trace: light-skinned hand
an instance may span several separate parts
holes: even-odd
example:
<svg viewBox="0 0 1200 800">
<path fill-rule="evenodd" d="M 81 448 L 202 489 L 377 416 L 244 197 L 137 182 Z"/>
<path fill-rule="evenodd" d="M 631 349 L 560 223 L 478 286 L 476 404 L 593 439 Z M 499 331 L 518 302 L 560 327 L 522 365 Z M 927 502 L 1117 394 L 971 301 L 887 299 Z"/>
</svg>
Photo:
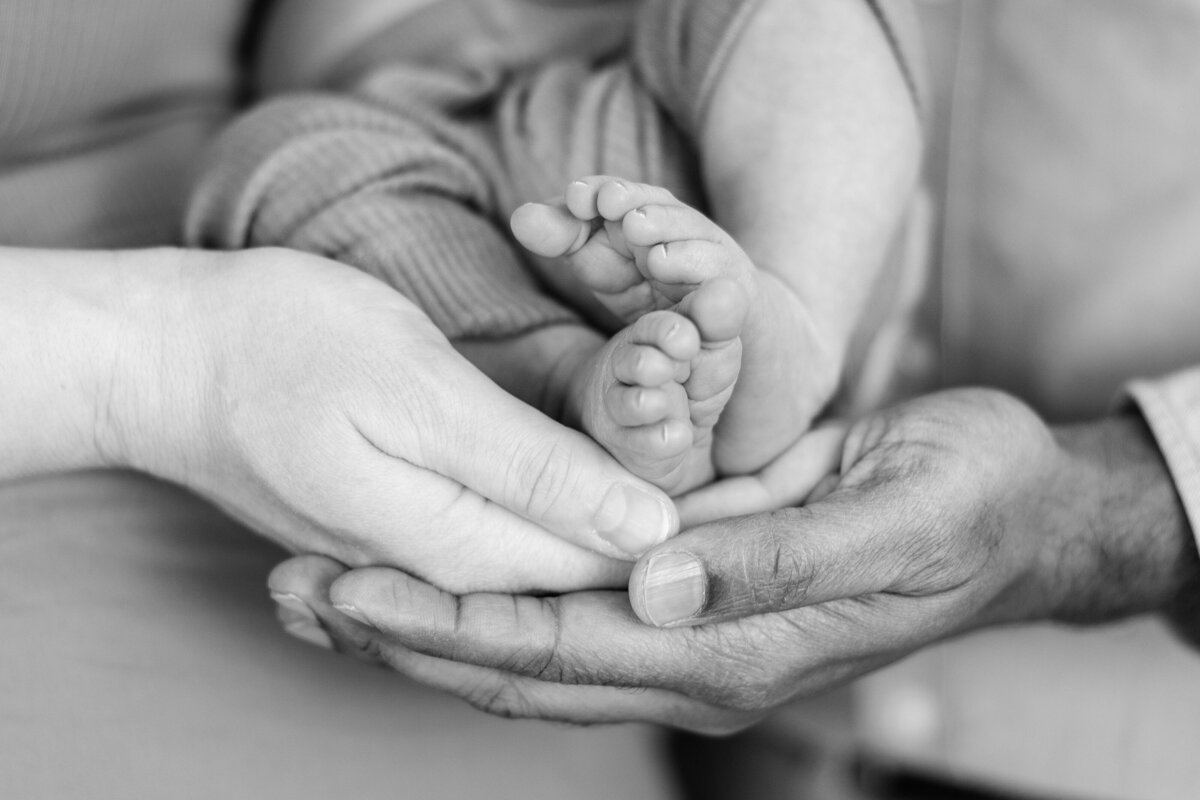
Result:
<svg viewBox="0 0 1200 800">
<path fill-rule="evenodd" d="M 121 381 L 112 391 L 114 460 L 184 484 L 212 499 L 246 525 L 295 551 L 327 554 L 349 565 L 395 565 L 451 590 L 552 591 L 623 584 L 633 557 L 677 531 L 675 508 L 659 490 L 629 474 L 587 437 L 562 427 L 500 390 L 457 353 L 421 312 L 395 291 L 362 273 L 320 258 L 286 250 L 266 249 L 227 254 L 186 253 L 172 278 L 173 289 L 155 312 L 161 330 L 129 344 Z"/>
</svg>

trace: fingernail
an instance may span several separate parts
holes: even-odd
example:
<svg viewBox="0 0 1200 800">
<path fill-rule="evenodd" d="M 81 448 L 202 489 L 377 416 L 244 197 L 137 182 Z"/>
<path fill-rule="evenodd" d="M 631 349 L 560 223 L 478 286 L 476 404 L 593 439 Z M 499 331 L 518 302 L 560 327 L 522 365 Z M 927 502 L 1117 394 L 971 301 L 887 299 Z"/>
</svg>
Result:
<svg viewBox="0 0 1200 800">
<path fill-rule="evenodd" d="M 307 643 L 328 650 L 333 650 L 333 642 L 328 634 L 314 622 L 301 620 L 284 625 L 285 631 L 290 635 Z"/>
<path fill-rule="evenodd" d="M 292 612 L 289 616 L 293 618 L 305 618 L 315 622 L 317 618 L 315 613 L 304 601 L 300 596 L 290 593 L 285 593 L 272 591 L 270 594 L 271 599 L 282 608 Z"/>
<path fill-rule="evenodd" d="M 665 540 L 669 532 L 670 514 L 661 500 L 645 492 L 628 485 L 616 485 L 606 495 L 594 519 L 595 528 L 598 535 L 625 553 L 635 556 Z"/>
<path fill-rule="evenodd" d="M 335 604 L 332 607 L 344 615 L 360 623 L 371 627 L 375 627 L 362 611 L 355 606 L 350 604 Z"/>
<path fill-rule="evenodd" d="M 707 596 L 707 577 L 702 563 L 692 555 L 685 553 L 662 553 L 651 557 L 647 564 L 642 586 L 643 609 L 650 622 L 658 627 L 664 627 L 693 619 L 704 607 Z"/>
</svg>

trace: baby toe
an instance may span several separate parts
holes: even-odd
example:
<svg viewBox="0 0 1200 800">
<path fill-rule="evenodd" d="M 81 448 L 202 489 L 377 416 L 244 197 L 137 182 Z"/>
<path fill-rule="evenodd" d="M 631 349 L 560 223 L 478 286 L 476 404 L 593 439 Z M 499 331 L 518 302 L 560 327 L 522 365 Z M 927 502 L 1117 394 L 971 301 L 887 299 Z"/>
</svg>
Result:
<svg viewBox="0 0 1200 800">
<path fill-rule="evenodd" d="M 647 426 L 627 428 L 622 429 L 618 435 L 623 438 L 623 449 L 648 461 L 659 461 L 685 453 L 693 445 L 693 429 L 689 420 L 671 418 Z"/>
<path fill-rule="evenodd" d="M 682 204 L 645 203 L 632 208 L 622 219 L 622 229 L 628 243 L 633 246 L 650 247 L 659 243 L 695 239 L 723 244 L 731 241 L 721 228 L 698 210 Z"/>
<path fill-rule="evenodd" d="M 658 387 L 674 379 L 677 373 L 677 362 L 657 347 L 645 345 L 636 345 L 623 348 L 613 356 L 612 366 L 614 378 L 627 386 Z"/>
<path fill-rule="evenodd" d="M 671 416 L 672 404 L 668 392 L 660 388 L 614 385 L 607 390 L 604 397 L 605 409 L 611 419 L 616 425 L 624 427 L 640 427 L 663 421 Z"/>
<path fill-rule="evenodd" d="M 527 203 L 516 209 L 510 218 L 510 227 L 515 238 L 521 245 L 534 254 L 548 258 L 557 258 L 571 255 L 579 251 L 587 242 L 592 232 L 592 226 L 575 218 L 563 207 L 557 204 Z"/>
<path fill-rule="evenodd" d="M 731 259 L 726 248 L 713 242 L 701 240 L 683 240 L 659 243 L 648 249 L 644 262 L 644 269 L 651 279 L 666 284 L 685 286 L 693 286 L 731 272 Z"/>
<path fill-rule="evenodd" d="M 620 220 L 634 210 L 646 205 L 678 206 L 682 205 L 668 189 L 658 186 L 620 179 L 612 179 L 605 182 L 597 188 L 595 201 L 598 213 L 607 220 Z"/>
<path fill-rule="evenodd" d="M 705 344 L 726 342 L 740 336 L 749 308 L 749 298 L 739 282 L 726 278 L 718 278 L 704 283 L 696 290 L 687 295 L 679 305 L 679 311 L 692 321 Z"/>
<path fill-rule="evenodd" d="M 631 340 L 636 343 L 656 347 L 676 362 L 688 362 L 699 353 L 701 345 L 701 334 L 696 325 L 686 316 L 670 311 L 656 311 L 643 315 L 630 326 Z"/>
</svg>

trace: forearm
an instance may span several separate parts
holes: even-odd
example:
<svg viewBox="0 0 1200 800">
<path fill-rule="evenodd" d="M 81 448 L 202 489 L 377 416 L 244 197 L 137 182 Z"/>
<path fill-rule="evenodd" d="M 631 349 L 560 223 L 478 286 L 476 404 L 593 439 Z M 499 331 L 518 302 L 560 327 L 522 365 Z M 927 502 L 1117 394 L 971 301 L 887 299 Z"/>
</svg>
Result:
<svg viewBox="0 0 1200 800">
<path fill-rule="evenodd" d="M 164 289 L 181 265 L 176 251 L 100 252 L 0 249 L 0 373 L 5 376 L 0 402 L 0 480 L 74 469 L 135 465 L 137 449 L 152 432 L 148 414 L 163 401 L 159 388 L 182 366 L 167 359 L 162 334 L 182 321 L 163 305 Z"/>
<path fill-rule="evenodd" d="M 1051 617 L 1070 623 L 1103 622 L 1145 612 L 1168 612 L 1188 604 L 1200 581 L 1200 562 L 1193 534 L 1167 466 L 1148 426 L 1136 410 L 1095 423 L 1055 429 L 1054 433 L 1069 461 L 1065 474 L 1072 476 L 1058 486 L 1059 497 L 1050 498 L 1046 505 L 1052 523 L 1047 532 L 1055 543 L 1056 590 Z"/>
</svg>

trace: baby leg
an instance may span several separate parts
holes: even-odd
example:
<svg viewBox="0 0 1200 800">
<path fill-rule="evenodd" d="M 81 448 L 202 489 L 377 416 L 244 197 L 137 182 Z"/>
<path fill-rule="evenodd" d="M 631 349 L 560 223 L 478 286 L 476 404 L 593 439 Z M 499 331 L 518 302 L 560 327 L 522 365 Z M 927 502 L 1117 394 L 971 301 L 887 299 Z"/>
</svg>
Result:
<svg viewBox="0 0 1200 800">
<path fill-rule="evenodd" d="M 771 285 L 760 310 L 751 313 L 743 334 L 745 349 L 739 386 L 717 429 L 716 459 L 721 472 L 753 471 L 790 440 L 788 429 L 798 434 L 836 391 L 849 342 L 883 266 L 914 183 L 919 157 L 919 126 L 909 85 L 870 3 L 811 0 L 648 0 L 636 34 L 635 61 L 641 78 L 698 147 L 711 215 L 746 251 L 760 271 L 760 280 Z M 764 399 L 787 409 L 771 424 L 763 425 Z M 786 353 L 770 343 L 787 336 Z"/>
</svg>

